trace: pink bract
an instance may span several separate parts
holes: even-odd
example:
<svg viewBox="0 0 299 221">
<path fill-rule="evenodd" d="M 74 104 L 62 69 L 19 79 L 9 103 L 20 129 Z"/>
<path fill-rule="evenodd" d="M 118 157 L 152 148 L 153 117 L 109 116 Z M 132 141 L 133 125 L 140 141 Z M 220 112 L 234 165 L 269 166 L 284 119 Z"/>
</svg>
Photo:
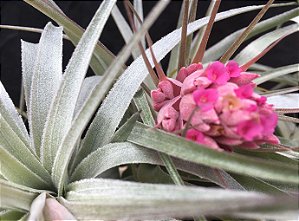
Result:
<svg viewBox="0 0 299 221">
<path fill-rule="evenodd" d="M 279 144 L 278 138 L 273 134 L 277 123 L 278 118 L 271 105 L 266 103 L 266 98 L 254 92 L 256 85 L 251 81 L 259 76 L 259 74 L 243 72 L 236 61 L 230 61 L 225 65 L 218 61 L 210 63 L 205 70 L 201 64 L 191 64 L 190 66 L 181 68 L 177 75 L 176 79 L 165 78 L 160 81 L 156 90 L 152 90 L 151 95 L 153 101 L 154 109 L 158 111 L 158 115 L 156 127 L 179 135 L 183 135 L 182 131 L 186 131 L 186 138 L 202 145 L 218 150 L 226 150 L 230 151 L 235 147 L 252 149 L 259 148 L 259 144 L 268 143 Z"/>
</svg>

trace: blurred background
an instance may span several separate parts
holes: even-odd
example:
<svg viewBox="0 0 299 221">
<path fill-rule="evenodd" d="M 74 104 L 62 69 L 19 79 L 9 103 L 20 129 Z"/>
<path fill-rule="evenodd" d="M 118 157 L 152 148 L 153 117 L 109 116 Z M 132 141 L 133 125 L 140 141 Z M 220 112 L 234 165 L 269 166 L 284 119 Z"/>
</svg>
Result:
<svg viewBox="0 0 299 221">
<path fill-rule="evenodd" d="M 40 34 L 20 31 L 1 29 L 0 35 L 1 69 L 1 80 L 4 86 L 16 105 L 18 105 L 19 101 L 21 81 L 21 44 L 20 39 L 35 43 L 39 40 Z M 21 1 L 1 1 L 1 24 L 22 26 L 38 28 L 43 28 L 50 19 L 29 5 Z M 299 32 L 285 38 L 276 46 L 267 55 L 260 59 L 259 63 L 275 67 L 282 66 L 299 62 Z M 63 12 L 85 29 L 100 4 L 100 1 L 56 1 L 57 5 L 61 8 Z M 259 11 L 252 11 L 215 23 L 208 43 L 208 47 L 214 44 L 226 36 L 235 31 L 248 25 Z M 172 31 L 176 29 L 178 19 L 182 1 L 172 1 L 151 28 L 150 34 L 154 42 Z M 124 44 L 123 39 L 116 26 L 112 17 L 110 17 L 99 40 L 110 50 L 116 55 Z M 220 6 L 219 12 L 249 5 L 265 4 L 268 1 L 242 1 L 238 0 L 230 1 L 223 0 Z M 75 47 L 69 41 L 64 40 L 63 53 L 63 61 L 64 69 Z M 265 15 L 262 20 L 299 6 L 297 5 L 270 9 Z M 197 19 L 204 16 L 209 5 L 209 1 L 199 1 L 198 8 Z M 156 3 L 156 1 L 144 1 L 143 5 L 145 17 L 151 9 Z M 124 4 L 119 0 L 117 4 L 123 14 L 125 15 Z M 161 63 L 166 71 L 169 57 L 168 55 Z M 91 68 L 88 72 L 88 76 L 93 74 Z M 240 49 L 246 46 L 247 42 L 245 42 Z M 126 62 L 130 65 L 131 59 Z M 277 3 L 286 1 L 274 1 Z"/>
</svg>

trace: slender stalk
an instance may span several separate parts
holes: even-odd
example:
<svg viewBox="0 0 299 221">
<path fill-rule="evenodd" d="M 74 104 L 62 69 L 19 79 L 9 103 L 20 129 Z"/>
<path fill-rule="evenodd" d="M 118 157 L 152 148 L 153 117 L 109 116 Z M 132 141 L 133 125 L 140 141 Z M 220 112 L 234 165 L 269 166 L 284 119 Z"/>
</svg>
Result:
<svg viewBox="0 0 299 221">
<path fill-rule="evenodd" d="M 212 12 L 208 23 L 206 28 L 201 42 L 198 50 L 192 62 L 193 63 L 197 63 L 201 62 L 204 55 L 209 37 L 215 20 L 216 15 L 220 5 L 221 1 L 222 0 L 215 0 L 215 4 L 214 4 Z"/>
<path fill-rule="evenodd" d="M 253 29 L 255 26 L 267 11 L 271 5 L 274 1 L 275 0 L 269 0 L 267 3 L 258 14 L 252 21 L 248 26 L 236 40 L 232 45 L 223 55 L 220 59 L 220 60 L 222 63 L 226 63 L 243 42 Z"/>
<path fill-rule="evenodd" d="M 38 33 L 42 33 L 43 29 L 35 28 L 21 26 L 7 25 L 0 25 L 0 28 L 3 29 L 13 30 L 20 31 L 24 31 Z M 68 36 L 64 34 L 63 37 L 64 39 L 69 40 L 70 40 Z"/>
<path fill-rule="evenodd" d="M 193 0 L 189 8 L 189 13 L 188 24 L 194 21 L 195 21 L 196 17 L 197 8 L 198 2 L 198 0 Z M 191 58 L 190 54 L 191 46 L 193 35 L 194 34 L 189 34 L 191 35 L 187 36 L 186 49 L 186 65 L 189 65 L 191 62 Z"/>
<path fill-rule="evenodd" d="M 140 51 L 147 68 L 153 81 L 156 86 L 158 85 L 159 81 L 155 72 L 152 68 L 150 63 L 147 57 L 144 49 L 140 41 L 138 44 L 138 46 Z M 125 0 L 127 1 L 124 1 L 124 5 L 127 13 L 130 25 L 133 31 L 135 32 L 137 31 L 135 25 L 132 14 L 131 14 L 129 1 Z"/>
<path fill-rule="evenodd" d="M 186 61 L 186 52 L 187 36 L 187 32 L 188 16 L 189 4 L 189 0 L 185 0 L 184 3 L 184 9 L 181 33 L 181 41 L 179 55 L 179 59 L 178 66 L 177 70 L 180 70 L 184 65 L 185 67 Z"/>
<path fill-rule="evenodd" d="M 203 37 L 203 35 L 207 27 L 205 24 L 198 32 L 194 38 L 194 40 L 193 40 L 191 45 L 192 51 L 190 58 L 194 58 L 195 55 L 199 48 L 200 42 L 202 41 Z M 211 15 L 213 7 L 215 3 L 215 1 L 211 1 L 205 15 L 205 17 L 207 17 Z"/>
</svg>

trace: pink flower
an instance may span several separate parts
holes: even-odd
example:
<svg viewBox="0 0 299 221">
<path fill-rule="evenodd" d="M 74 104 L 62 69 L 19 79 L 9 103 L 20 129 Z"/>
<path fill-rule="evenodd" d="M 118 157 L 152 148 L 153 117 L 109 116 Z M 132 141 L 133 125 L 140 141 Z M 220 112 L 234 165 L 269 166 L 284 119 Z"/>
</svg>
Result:
<svg viewBox="0 0 299 221">
<path fill-rule="evenodd" d="M 181 81 L 179 82 L 183 82 L 187 76 L 188 77 L 191 74 L 195 72 L 196 71 L 201 70 L 203 67 L 201 63 L 197 63 L 199 64 L 192 64 L 186 68 L 187 67 L 182 67 L 179 72 L 176 78 L 176 80 Z"/>
<path fill-rule="evenodd" d="M 179 112 L 176 110 L 175 110 L 173 106 L 174 102 L 172 101 L 170 101 L 170 102 L 163 106 L 159 112 L 157 118 L 157 127 L 160 128 L 161 128 L 169 132 L 174 132 L 172 131 L 176 130 L 180 129 L 179 117 Z"/>
<path fill-rule="evenodd" d="M 201 88 L 193 92 L 193 98 L 198 106 L 200 107 L 202 111 L 206 111 L 212 109 L 214 105 L 218 98 L 218 93 L 216 89 L 205 89 Z"/>
<path fill-rule="evenodd" d="M 239 66 L 238 63 L 232 60 L 230 61 L 226 64 L 226 68 L 228 72 L 230 77 L 239 77 L 241 72 L 242 72 L 242 70 Z"/>
<path fill-rule="evenodd" d="M 157 127 L 166 131 L 180 135 L 179 131 L 187 130 L 186 138 L 214 149 L 219 150 L 231 151 L 235 148 L 249 148 L 253 149 L 266 142 L 276 144 L 280 143 L 278 138 L 273 134 L 276 126 L 278 118 L 271 105 L 266 103 L 266 98 L 254 92 L 255 84 L 251 81 L 260 75 L 252 73 L 241 72 L 241 69 L 237 63 L 233 61 L 229 61 L 225 66 L 220 62 L 217 61 L 212 63 L 204 70 L 201 64 L 193 64 L 180 70 L 177 76 L 176 80 L 165 78 L 160 82 L 157 89 L 151 92 L 154 108 L 155 110 L 159 111 L 157 119 Z"/>
<path fill-rule="evenodd" d="M 215 149 L 219 151 L 223 150 L 220 148 L 219 147 L 215 141 L 209 137 L 204 135 L 203 133 L 197 130 L 193 129 L 189 129 L 186 134 L 186 138 L 193 141 L 203 145 L 205 145 L 213 149 Z"/>
<path fill-rule="evenodd" d="M 226 83 L 230 78 L 229 74 L 227 71 L 226 67 L 221 62 L 217 61 L 209 65 L 205 72 L 208 79 L 212 81 L 214 83 L 219 84 L 217 85 L 222 85 Z"/>
<path fill-rule="evenodd" d="M 180 82 L 173 79 L 168 78 L 164 78 L 166 79 L 160 81 L 157 89 L 151 91 L 151 97 L 153 101 L 153 104 L 154 110 L 159 111 L 162 106 L 168 101 L 179 95 L 181 89 L 180 88 L 182 84 Z"/>
<path fill-rule="evenodd" d="M 255 139 L 256 139 L 260 138 L 263 130 L 263 126 L 258 122 L 254 119 L 250 120 L 244 121 L 238 124 L 237 129 L 237 133 L 246 141 L 252 141 Z"/>
<path fill-rule="evenodd" d="M 236 95 L 240 98 L 250 98 L 252 95 L 254 90 L 255 84 L 247 84 L 245 85 L 238 87 L 240 88 L 235 89 L 235 91 Z"/>
</svg>

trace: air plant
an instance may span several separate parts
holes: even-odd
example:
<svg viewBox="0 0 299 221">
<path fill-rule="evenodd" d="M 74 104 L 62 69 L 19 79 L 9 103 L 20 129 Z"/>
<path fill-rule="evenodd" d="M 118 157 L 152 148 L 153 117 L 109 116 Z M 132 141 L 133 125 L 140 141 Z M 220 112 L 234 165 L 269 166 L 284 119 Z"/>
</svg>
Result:
<svg viewBox="0 0 299 221">
<path fill-rule="evenodd" d="M 142 1 L 135 0 L 133 5 L 128 1 L 124 1 L 129 21 L 129 25 L 119 11 L 115 0 L 104 0 L 85 31 L 67 17 L 52 0 L 25 1 L 55 21 L 60 27 L 48 23 L 42 32 L 39 44 L 22 41 L 22 61 L 23 89 L 27 112 L 20 107 L 18 113 L 4 87 L 0 83 L 0 105 L 1 219 L 26 220 L 56 220 L 63 219 L 96 220 L 185 219 L 190 218 L 202 220 L 234 218 L 267 219 L 297 219 L 298 201 L 298 136 L 297 119 L 291 114 L 298 113 L 298 86 L 294 85 L 298 64 L 277 68 L 266 67 L 255 63 L 286 36 L 298 31 L 298 24 L 281 26 L 298 15 L 298 7 L 283 13 L 259 22 L 270 7 L 282 7 L 294 3 L 272 4 L 273 0 L 264 5 L 251 6 L 218 12 L 220 0 L 212 1 L 206 17 L 196 20 L 197 0 L 183 1 L 178 28 L 153 44 L 147 31 L 170 1 L 166 0 L 159 1 L 143 22 Z M 232 34 L 206 50 L 208 40 L 215 22 L 253 10 L 260 10 L 256 17 L 247 27 Z M 111 13 L 126 43 L 116 57 L 98 41 L 99 37 Z M 62 75 L 62 37 L 71 41 L 77 47 Z M 263 32 L 267 32 L 251 42 L 232 59 L 240 45 L 246 40 Z M 171 56 L 167 72 L 158 64 L 170 51 Z M 1 25 L 2 28 L 10 28 L 28 31 L 41 31 L 36 29 Z M 277 82 L 275 88 L 264 88 L 261 84 L 268 81 Z M 84 78 L 90 64 L 96 76 Z M 131 54 L 134 60 L 127 68 L 124 64 Z M 19 113 L 29 121 L 26 127 Z"/>
</svg>

